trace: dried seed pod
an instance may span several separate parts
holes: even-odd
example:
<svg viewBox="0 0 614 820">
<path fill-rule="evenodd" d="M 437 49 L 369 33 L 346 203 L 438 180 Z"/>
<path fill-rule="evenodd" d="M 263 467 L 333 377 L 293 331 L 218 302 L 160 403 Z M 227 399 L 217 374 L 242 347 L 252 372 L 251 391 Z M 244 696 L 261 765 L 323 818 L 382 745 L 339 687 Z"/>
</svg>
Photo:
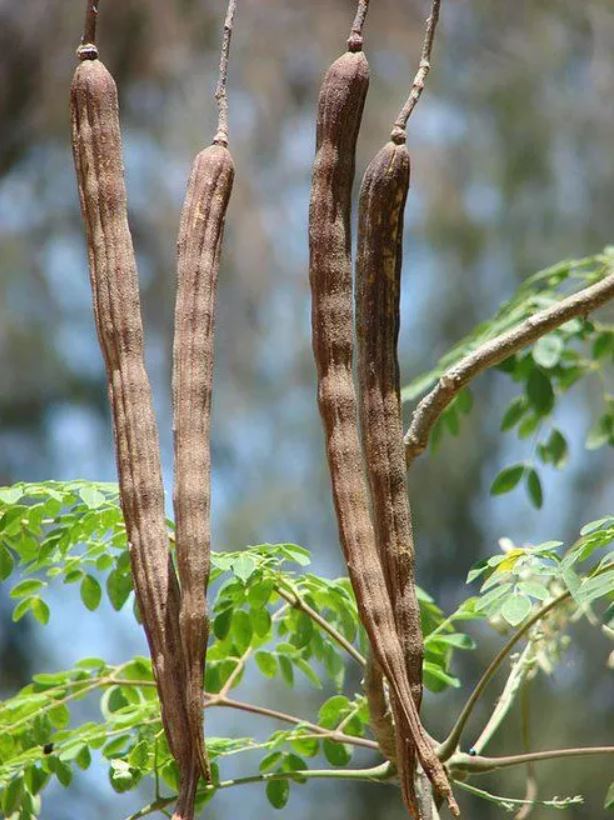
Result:
<svg viewBox="0 0 614 820">
<path fill-rule="evenodd" d="M 405 482 L 405 465 L 397 346 L 400 321 L 400 283 L 402 252 L 403 217 L 410 176 L 410 157 L 403 141 L 390 141 L 377 153 L 364 174 L 359 201 L 359 221 L 355 287 L 360 419 L 365 460 L 370 489 L 375 536 L 394 613 L 396 628 L 404 653 L 407 672 L 417 710 L 421 704 L 423 643 L 419 609 L 415 591 L 415 560 L 410 511 Z M 415 771 L 415 753 L 411 742 L 402 755 L 397 755 L 397 764 L 413 782 Z"/>
<path fill-rule="evenodd" d="M 178 243 L 178 281 L 173 358 L 173 383 L 175 470 L 174 502 L 176 525 L 176 548 L 181 591 L 180 628 L 186 671 L 186 699 L 192 739 L 204 769 L 208 772 L 203 734 L 203 681 L 208 631 L 206 596 L 210 565 L 210 422 L 214 349 L 214 307 L 225 216 L 234 178 L 234 167 L 231 155 L 226 146 L 213 144 L 197 155 L 190 177 L 180 225 Z"/>
<path fill-rule="evenodd" d="M 150 648 L 168 742 L 182 773 L 182 802 L 186 803 L 187 793 L 196 789 L 193 758 L 189 743 L 189 726 L 182 688 L 182 675 L 177 673 L 183 666 L 178 620 L 179 592 L 169 555 L 158 439 L 149 383 L 144 364 L 143 335 L 136 265 L 128 223 L 116 86 L 108 71 L 98 59 L 95 47 L 89 44 L 80 49 L 81 61 L 76 70 L 71 89 L 72 142 L 82 212 L 86 226 L 90 275 L 98 336 L 106 367 L 112 412 L 122 508 L 126 524 L 136 594 Z M 179 816 L 190 818 L 189 812 Z"/>
<path fill-rule="evenodd" d="M 376 660 L 391 685 L 394 703 L 403 722 L 397 721 L 398 730 L 417 743 L 420 760 L 439 791 L 450 793 L 447 778 L 419 721 L 406 670 L 404 654 L 397 634 L 393 611 L 372 527 L 358 428 L 356 399 L 352 375 L 353 323 L 350 247 L 351 190 L 355 163 L 355 146 L 368 84 L 368 65 L 362 52 L 347 52 L 334 63 L 325 76 L 319 98 L 316 148 L 310 207 L 310 281 L 312 293 L 312 335 L 318 378 L 318 401 L 324 428 L 333 495 L 341 542 L 362 620 L 368 633 Z M 414 814 L 417 810 L 412 783 L 405 783 L 404 796 Z"/>
<path fill-rule="evenodd" d="M 355 291 L 358 358 L 358 380 L 360 387 L 360 416 L 366 465 L 371 494 L 375 534 L 391 599 L 394 603 L 395 622 L 404 649 L 409 678 L 417 708 L 421 703 L 423 645 L 419 611 L 415 590 L 415 560 L 411 516 L 407 494 L 397 346 L 400 323 L 400 285 L 402 252 L 403 214 L 409 186 L 410 158 L 405 145 L 390 141 L 379 151 L 366 170 L 361 187 L 359 203 L 359 220 Z"/>
</svg>

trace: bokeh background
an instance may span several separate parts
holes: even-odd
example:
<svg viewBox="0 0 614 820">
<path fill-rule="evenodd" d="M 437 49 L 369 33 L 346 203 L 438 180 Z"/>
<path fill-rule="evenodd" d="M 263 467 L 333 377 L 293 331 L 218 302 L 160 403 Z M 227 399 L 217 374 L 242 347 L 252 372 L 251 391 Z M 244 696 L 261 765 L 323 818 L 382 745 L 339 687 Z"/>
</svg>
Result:
<svg viewBox="0 0 614 820">
<path fill-rule="evenodd" d="M 496 309 L 525 276 L 564 257 L 594 253 L 613 240 L 614 180 L 614 8 L 610 0 L 444 0 L 432 74 L 411 124 L 412 185 L 407 208 L 401 365 L 406 382 L 433 364 L 449 345 Z M 355 7 L 351 0 L 240 0 L 230 68 L 231 140 L 238 173 L 228 218 L 219 292 L 213 432 L 213 525 L 217 549 L 284 539 L 312 549 L 316 572 L 342 573 L 314 393 L 314 370 L 310 347 L 306 227 L 316 99 L 322 72 L 343 49 Z M 23 479 L 115 479 L 102 363 L 94 334 L 83 236 L 69 145 L 68 93 L 82 21 L 82 0 L 0 0 L 0 485 Z M 169 390 L 177 225 L 191 159 L 215 132 L 214 89 L 225 0 L 103 0 L 99 28 L 100 51 L 119 84 L 131 220 L 141 277 L 149 369 L 155 392 L 167 480 L 172 459 Z M 571 391 L 557 411 L 557 422 L 571 439 L 571 463 L 562 474 L 547 471 L 545 509 L 535 513 L 521 487 L 510 496 L 489 499 L 488 488 L 499 467 L 527 456 L 528 444 L 498 432 L 502 409 L 513 394 L 503 375 L 492 373 L 476 383 L 476 406 L 460 439 L 446 438 L 439 452 L 416 463 L 411 490 L 419 555 L 419 581 L 448 612 L 467 592 L 463 582 L 468 568 L 506 535 L 518 542 L 574 538 L 582 523 L 611 511 L 614 492 L 607 452 L 587 453 L 582 445 L 599 399 L 586 385 Z M 86 653 L 119 662 L 145 646 L 132 619 L 105 607 L 86 615 L 73 588 L 58 589 L 50 625 L 11 624 L 8 590 L 0 587 L 0 696 L 14 692 L 34 672 L 67 667 Z M 605 743 L 614 700 L 606 666 L 609 647 L 597 629 L 578 623 L 573 647 L 553 676 L 534 685 L 533 736 L 536 748 Z M 385 139 L 417 66 L 427 2 L 373 0 L 365 35 L 372 79 L 358 151 L 357 177 Z M 295 790 L 283 816 L 299 819 L 402 818 L 398 793 L 389 788 L 316 784 Z M 102 766 L 76 779 L 69 793 L 53 786 L 43 809 L 43 820 L 121 818 L 147 801 L 147 794 L 115 796 Z M 612 770 L 604 758 L 543 764 L 538 771 L 541 795 L 585 793 L 586 805 L 572 809 L 573 818 L 599 818 Z M 207 817 L 258 820 L 272 816 L 261 786 L 221 794 L 208 809 Z M 426 700 L 427 725 L 436 736 L 448 728 L 463 692 Z M 501 639 L 472 628 L 482 638 L 480 649 L 456 668 L 470 682 Z M 246 695 L 290 707 L 293 695 L 252 680 Z M 210 731 L 244 734 L 251 728 L 240 715 L 217 715 L 210 720 Z M 522 795 L 522 771 L 482 780 L 483 786 Z M 518 717 L 513 714 L 492 751 L 519 751 Z M 496 818 L 501 810 L 460 796 L 470 818 Z M 299 693 L 301 714 L 311 714 L 317 703 L 308 690 Z M 480 711 L 468 732 L 478 732 L 486 712 Z"/>
</svg>

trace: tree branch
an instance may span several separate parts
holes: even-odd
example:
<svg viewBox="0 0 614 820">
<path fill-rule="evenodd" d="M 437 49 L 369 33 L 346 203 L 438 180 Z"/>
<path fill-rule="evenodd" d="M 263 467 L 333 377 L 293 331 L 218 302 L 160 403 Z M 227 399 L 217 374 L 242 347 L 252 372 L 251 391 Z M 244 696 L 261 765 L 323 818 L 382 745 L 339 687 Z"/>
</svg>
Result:
<svg viewBox="0 0 614 820">
<path fill-rule="evenodd" d="M 218 82 L 216 87 L 215 96 L 218 107 L 218 119 L 217 132 L 214 139 L 215 144 L 227 146 L 229 129 L 228 114 L 227 81 L 229 56 L 234 18 L 237 0 L 229 0 L 224 26 L 224 33 L 220 57 Z"/>
<path fill-rule="evenodd" d="M 288 603 L 293 607 L 303 611 L 307 615 L 326 632 L 358 663 L 364 667 L 366 664 L 366 660 L 356 648 L 315 610 L 306 603 L 297 593 L 289 591 L 280 586 L 275 586 L 276 592 Z"/>
<path fill-rule="evenodd" d="M 449 760 L 448 764 L 451 771 L 468 773 L 474 775 L 527 764 L 557 759 L 603 755 L 614 755 L 614 746 L 604 746 L 602 747 L 584 747 L 552 750 L 497 757 L 473 756 L 463 753 L 457 753 Z"/>
<path fill-rule="evenodd" d="M 562 300 L 556 304 L 530 317 L 515 328 L 487 342 L 464 358 L 443 374 L 436 385 L 419 403 L 413 414 L 409 429 L 404 437 L 407 468 L 426 449 L 430 432 L 440 415 L 460 391 L 475 377 L 484 370 L 497 364 L 576 316 L 585 316 L 614 297 L 614 273 L 611 273 L 602 280 Z"/>
<path fill-rule="evenodd" d="M 465 726 L 474 708 L 482 693 L 493 676 L 514 646 L 530 629 L 535 624 L 554 608 L 571 597 L 571 593 L 567 590 L 542 607 L 520 627 L 505 644 L 493 659 L 482 675 L 469 697 L 449 735 L 439 746 L 437 750 L 438 757 L 445 762 L 453 755 Z"/>
<path fill-rule="evenodd" d="M 431 56 L 436 29 L 439 18 L 441 0 L 433 0 L 430 14 L 426 22 L 425 34 L 419 67 L 412 84 L 409 96 L 395 120 L 393 134 L 398 130 L 405 132 L 408 120 L 420 98 L 431 66 Z"/>
<path fill-rule="evenodd" d="M 317 779 L 364 780 L 371 782 L 384 782 L 392 777 L 393 771 L 389 763 L 385 763 L 378 766 L 366 769 L 340 769 L 310 770 L 287 772 L 270 772 L 224 781 L 208 786 L 203 789 L 205 793 L 247 784 L 268 782 L 274 780 L 283 780 L 299 778 L 304 780 Z M 131 815 L 126 820 L 137 820 L 161 810 L 172 803 L 177 797 L 173 796 L 160 798 Z"/>
</svg>

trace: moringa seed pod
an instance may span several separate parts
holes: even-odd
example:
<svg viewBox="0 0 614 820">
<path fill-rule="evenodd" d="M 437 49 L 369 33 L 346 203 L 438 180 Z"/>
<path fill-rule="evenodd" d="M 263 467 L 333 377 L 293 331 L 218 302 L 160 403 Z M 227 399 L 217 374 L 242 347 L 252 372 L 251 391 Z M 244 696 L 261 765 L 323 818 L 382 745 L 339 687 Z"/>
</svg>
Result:
<svg viewBox="0 0 614 820">
<path fill-rule="evenodd" d="M 178 620 L 179 592 L 169 553 L 157 431 L 149 382 L 144 363 L 143 335 L 137 272 L 128 221 L 116 84 L 98 57 L 95 47 L 89 45 L 80 50 L 81 61 L 76 70 L 71 89 L 72 143 L 82 212 L 86 227 L 90 275 L 97 332 L 106 367 L 113 421 L 122 510 L 125 519 L 136 595 L 151 653 L 165 731 L 182 776 L 180 804 L 189 804 L 189 792 L 195 793 L 197 780 L 189 738 L 189 726 L 182 686 L 183 662 Z M 189 811 L 178 815 L 189 820 Z"/>
<path fill-rule="evenodd" d="M 423 645 L 418 604 L 415 592 L 415 561 L 410 512 L 405 483 L 405 469 L 397 345 L 400 321 L 400 286 L 403 216 L 410 178 L 410 159 L 405 144 L 396 144 L 391 141 L 378 152 L 364 174 L 359 197 L 359 222 L 355 288 L 358 361 L 359 406 L 364 455 L 371 496 L 373 521 L 376 541 L 394 611 L 397 632 L 404 652 L 406 668 L 416 708 L 420 708 L 422 693 L 422 667 Z M 415 751 L 411 743 L 396 752 L 396 761 L 408 790 L 415 777 Z M 381 695 L 373 701 L 376 708 Z"/>
<path fill-rule="evenodd" d="M 210 423 L 214 353 L 214 315 L 217 280 L 226 211 L 234 180 L 234 164 L 230 153 L 224 145 L 214 144 L 198 154 L 193 165 L 181 218 L 178 241 L 178 278 L 173 355 L 173 385 L 175 472 L 174 503 L 176 526 L 176 550 L 181 591 L 180 628 L 186 671 L 186 699 L 192 742 L 197 750 L 206 778 L 210 776 L 203 735 L 203 681 L 209 629 L 206 604 L 206 592 L 209 578 L 211 541 L 210 528 L 211 463 L 210 448 Z"/>
<path fill-rule="evenodd" d="M 445 787 L 447 780 L 420 723 L 407 674 L 404 655 L 397 633 L 392 607 L 370 517 L 367 487 L 363 472 L 362 455 L 358 430 L 357 405 L 352 373 L 353 339 L 353 317 L 350 248 L 351 191 L 355 164 L 355 146 L 368 84 L 368 64 L 361 51 L 344 53 L 331 67 L 323 80 L 318 107 L 316 153 L 312 181 L 309 226 L 313 346 L 318 378 L 318 402 L 325 433 L 328 462 L 340 538 L 362 621 L 367 631 L 376 661 L 391 685 L 394 703 L 405 727 L 397 720 L 398 732 L 404 731 L 420 745 L 419 757 L 433 780 Z M 415 814 L 418 808 L 412 794 L 413 784 L 405 783 L 404 796 Z"/>
<path fill-rule="evenodd" d="M 397 347 L 400 323 L 400 290 L 404 209 L 409 187 L 410 159 L 405 145 L 390 141 L 377 153 L 364 174 L 359 201 L 359 220 L 355 291 L 358 358 L 358 381 L 360 385 L 360 414 L 366 466 L 370 486 L 375 534 L 394 611 L 397 628 L 404 649 L 409 677 L 417 709 L 421 704 L 423 643 L 419 609 L 415 591 L 415 559 L 410 509 L 407 495 Z"/>
</svg>

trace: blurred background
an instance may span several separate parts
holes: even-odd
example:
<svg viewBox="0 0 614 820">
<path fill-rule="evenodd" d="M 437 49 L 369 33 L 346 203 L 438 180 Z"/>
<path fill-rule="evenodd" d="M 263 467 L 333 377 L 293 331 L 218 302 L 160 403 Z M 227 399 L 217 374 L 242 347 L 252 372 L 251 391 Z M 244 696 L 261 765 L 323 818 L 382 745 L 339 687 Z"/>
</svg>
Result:
<svg viewBox="0 0 614 820">
<path fill-rule="evenodd" d="M 401 363 L 404 382 L 432 366 L 440 354 L 511 295 L 523 277 L 564 257 L 592 254 L 613 241 L 614 9 L 610 0 L 444 0 L 432 74 L 408 133 L 413 167 L 406 221 Z M 310 339 L 306 228 L 316 99 L 323 71 L 343 49 L 354 12 L 354 0 L 240 0 L 230 66 L 231 144 L 238 172 L 228 216 L 218 301 L 213 429 L 213 528 L 217 550 L 277 540 L 299 543 L 313 550 L 315 571 L 331 576 L 342 572 L 317 409 Z M 68 94 L 83 17 L 82 0 L 0 0 L 0 485 L 22 480 L 85 478 L 115 480 L 104 376 L 91 313 L 85 246 L 70 150 Z M 172 463 L 169 385 L 178 218 L 192 157 L 213 137 L 215 126 L 214 90 L 225 0 L 103 0 L 99 25 L 100 52 L 119 85 L 131 222 L 140 270 L 149 367 L 159 420 L 167 487 Z M 520 543 L 551 539 L 572 540 L 583 523 L 612 511 L 613 485 L 605 450 L 588 454 L 583 445 L 597 399 L 583 382 L 557 408 L 557 424 L 570 436 L 572 460 L 563 474 L 545 468 L 545 509 L 535 513 L 523 489 L 493 500 L 487 491 L 499 468 L 525 457 L 530 444 L 497 432 L 512 387 L 501 374 L 490 373 L 476 382 L 476 406 L 460 439 L 446 438 L 438 454 L 421 458 L 413 471 L 411 492 L 419 557 L 419 581 L 448 612 L 468 593 L 463 581 L 472 562 L 496 550 L 501 535 Z M 60 589 L 50 625 L 11 624 L 8 589 L 0 587 L 0 696 L 11 694 L 35 672 L 67 668 L 86 653 L 119 662 L 145 647 L 132 618 L 107 606 L 85 614 L 74 588 Z M 534 684 L 533 737 L 536 748 L 607 743 L 606 718 L 614 703 L 606 665 L 609 648 L 599 631 L 580 622 L 573 647 L 553 675 Z M 372 78 L 358 150 L 357 177 L 386 138 L 417 67 L 428 3 L 416 0 L 373 0 L 365 35 Z M 396 789 L 317 783 L 295 790 L 283 815 L 297 820 L 404 817 Z M 149 794 L 114 795 L 102 765 L 76 779 L 68 793 L 53 785 L 44 804 L 43 820 L 121 818 L 146 802 Z M 600 818 L 605 791 L 614 774 L 606 759 L 545 763 L 537 770 L 541 796 L 585 793 L 586 804 L 569 812 L 575 818 Z M 258 820 L 272 816 L 261 786 L 221 793 L 207 810 L 207 817 Z M 425 720 L 435 737 L 447 731 L 463 691 L 426 699 Z M 456 668 L 469 686 L 501 640 L 493 633 L 470 627 L 481 647 Z M 296 706 L 296 695 L 252 680 L 244 697 Z M 523 772 L 482 778 L 484 788 L 522 796 Z M 209 732 L 245 735 L 249 730 L 240 714 L 211 716 Z M 512 714 L 492 752 L 519 752 L 518 718 Z M 468 817 L 496 818 L 502 810 L 460 795 Z M 307 690 L 299 694 L 301 714 L 310 716 L 319 701 Z M 495 686 L 468 731 L 478 733 L 497 690 Z"/>
</svg>

